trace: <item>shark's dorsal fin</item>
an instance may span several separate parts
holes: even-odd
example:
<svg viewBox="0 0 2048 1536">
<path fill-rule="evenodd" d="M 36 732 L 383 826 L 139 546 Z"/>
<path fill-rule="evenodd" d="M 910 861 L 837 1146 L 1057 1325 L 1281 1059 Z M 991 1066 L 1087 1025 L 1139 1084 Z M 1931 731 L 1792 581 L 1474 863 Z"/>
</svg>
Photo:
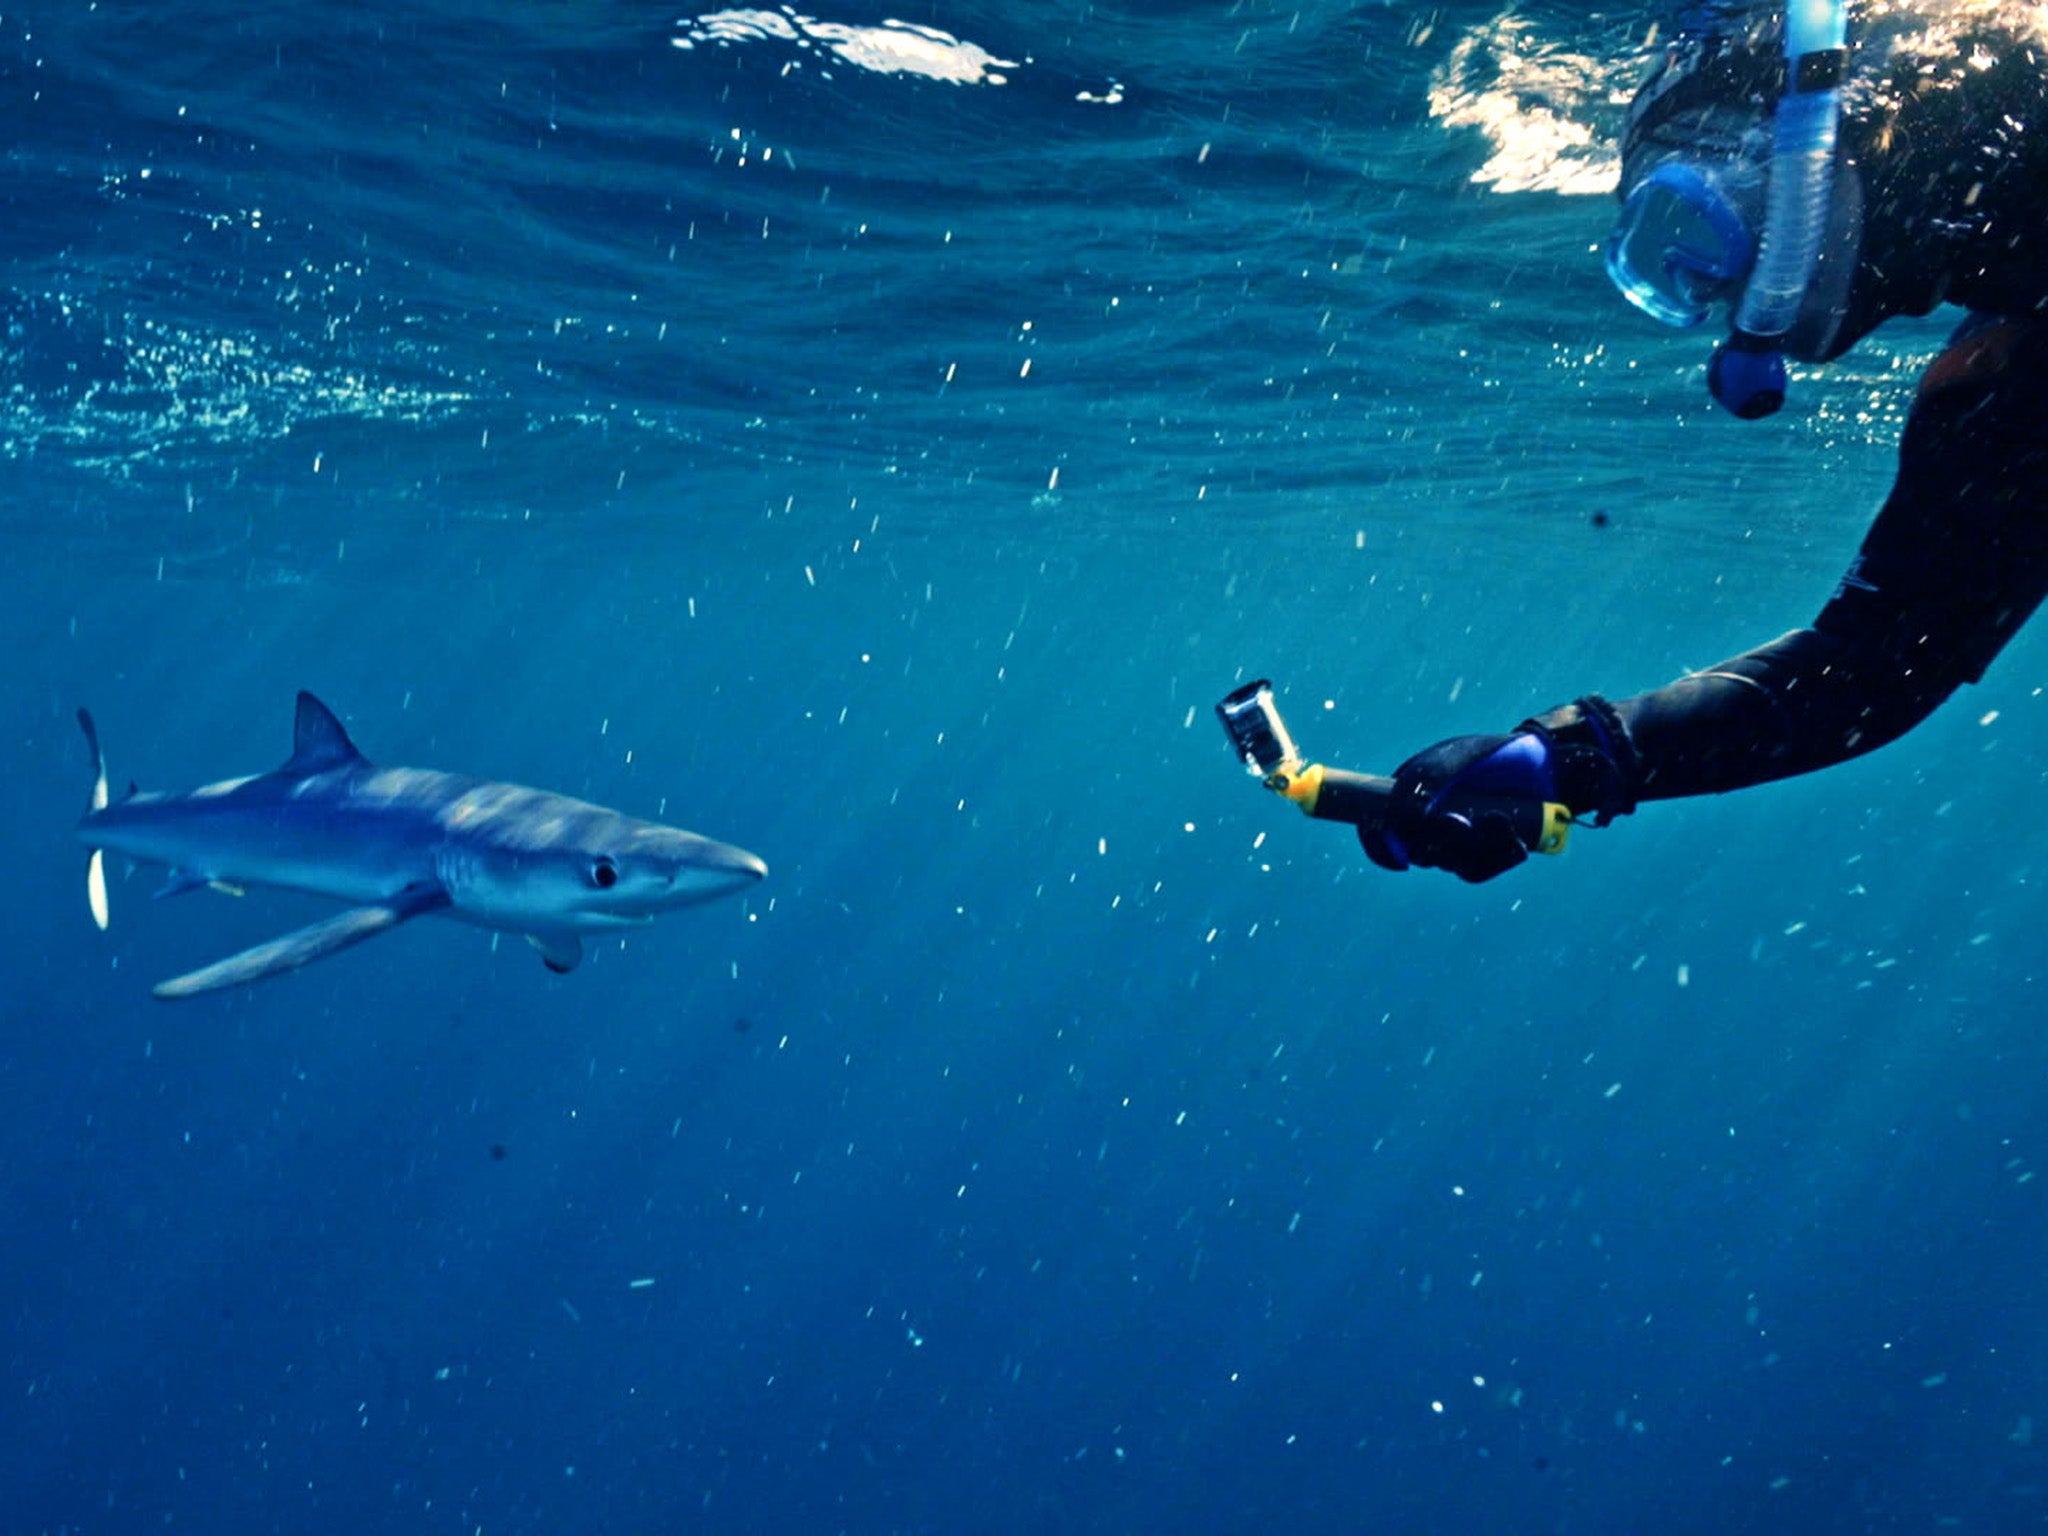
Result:
<svg viewBox="0 0 2048 1536">
<path fill-rule="evenodd" d="M 349 738 L 337 716 L 311 693 L 303 690 L 297 694 L 293 752 L 281 771 L 287 774 L 304 777 L 367 762 Z"/>
</svg>

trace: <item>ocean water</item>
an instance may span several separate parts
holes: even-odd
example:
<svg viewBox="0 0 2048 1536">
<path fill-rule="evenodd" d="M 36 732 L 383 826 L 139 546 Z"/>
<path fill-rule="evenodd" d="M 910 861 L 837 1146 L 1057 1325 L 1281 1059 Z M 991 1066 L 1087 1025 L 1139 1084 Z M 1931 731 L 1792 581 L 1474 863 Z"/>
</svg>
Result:
<svg viewBox="0 0 2048 1536">
<path fill-rule="evenodd" d="M 2048 1521 L 2041 952 L 2048 650 L 2035 632 L 1909 739 L 1823 776 L 1644 812 L 1483 888 L 1370 868 L 1343 830 L 1301 819 L 1233 765 L 1210 706 L 1246 676 L 1270 675 L 1312 755 L 1380 772 L 1445 733 L 1497 729 L 1581 691 L 1634 692 L 1809 620 L 1884 493 L 1903 404 L 1946 319 L 1900 328 L 1813 377 L 1767 425 L 1718 418 L 1700 385 L 1705 342 L 1639 324 L 1599 273 L 1613 132 L 1651 15 L 1574 5 L 1057 4 L 684 11 L 645 4 L 39 2 L 0 11 L 0 425 L 7 979 L 0 1004 L 0 1529 L 33 1533 L 2014 1531 Z M 159 873 L 115 868 L 111 932 L 92 928 L 73 828 L 90 772 L 72 710 L 94 708 L 117 779 L 178 788 L 281 761 L 297 688 L 335 705 L 369 756 L 545 785 L 745 844 L 773 867 L 749 897 L 672 916 L 555 979 L 523 945 L 432 919 L 258 988 L 167 1006 L 149 983 L 310 920 L 321 904 L 274 892 L 150 901 Z"/>
</svg>

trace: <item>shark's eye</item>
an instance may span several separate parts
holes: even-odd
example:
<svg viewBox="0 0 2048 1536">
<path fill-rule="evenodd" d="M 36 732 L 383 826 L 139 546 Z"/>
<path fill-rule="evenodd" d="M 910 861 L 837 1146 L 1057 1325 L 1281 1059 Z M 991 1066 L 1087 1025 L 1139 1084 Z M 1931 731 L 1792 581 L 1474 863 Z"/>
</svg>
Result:
<svg viewBox="0 0 2048 1536">
<path fill-rule="evenodd" d="M 600 856 L 593 861 L 589 875 L 591 883 L 600 890 L 609 890 L 617 884 L 619 877 L 617 866 L 609 857 Z"/>
</svg>

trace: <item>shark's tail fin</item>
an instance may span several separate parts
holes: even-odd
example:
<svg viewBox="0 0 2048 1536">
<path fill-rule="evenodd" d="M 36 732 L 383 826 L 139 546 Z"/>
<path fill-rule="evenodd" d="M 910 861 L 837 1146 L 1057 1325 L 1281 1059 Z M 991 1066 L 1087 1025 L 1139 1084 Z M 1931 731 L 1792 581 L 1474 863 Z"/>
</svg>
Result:
<svg viewBox="0 0 2048 1536">
<path fill-rule="evenodd" d="M 77 715 L 92 757 L 95 777 L 89 803 L 88 814 L 104 810 L 109 803 L 108 778 L 98 735 L 93 719 L 87 710 L 80 708 Z M 88 857 L 87 885 L 89 906 L 97 926 L 104 931 L 109 927 L 109 910 L 103 851 L 95 846 Z"/>
</svg>

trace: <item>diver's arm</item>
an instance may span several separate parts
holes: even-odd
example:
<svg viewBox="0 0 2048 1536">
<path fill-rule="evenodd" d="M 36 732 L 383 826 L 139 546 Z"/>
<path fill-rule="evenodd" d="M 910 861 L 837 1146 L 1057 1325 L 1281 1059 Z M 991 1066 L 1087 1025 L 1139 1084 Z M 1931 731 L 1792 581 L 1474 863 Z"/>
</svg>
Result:
<svg viewBox="0 0 2048 1536">
<path fill-rule="evenodd" d="M 1908 731 L 1965 682 L 1974 682 L 2048 592 L 2048 325 L 2005 321 L 1967 335 L 1942 354 L 1927 372 L 1902 439 L 1898 479 L 1852 566 L 1813 625 L 1675 683 L 1614 705 L 1637 756 L 1633 798 L 1645 801 L 1724 791 L 1818 769 L 1874 749 Z M 1533 723 L 1563 730 L 1576 705 Z"/>
<path fill-rule="evenodd" d="M 1455 737 L 1413 757 L 1396 772 L 1383 823 L 1360 831 L 1368 853 L 1386 868 L 1441 867 L 1477 881 L 1511 868 L 1526 850 L 1504 824 L 1460 814 L 1449 791 L 1483 780 L 1494 794 L 1510 793 L 1513 780 L 1527 798 L 1558 801 L 1603 826 L 1643 801 L 1722 792 L 1814 770 L 1868 752 L 1910 730 L 1964 682 L 1975 681 L 2048 592 L 2048 322 L 2009 321 L 1967 328 L 1927 371 L 1903 436 L 1898 477 L 1855 562 L 1811 626 L 1651 692 L 1612 703 L 1592 695 L 1524 722 L 1512 736 Z"/>
</svg>

